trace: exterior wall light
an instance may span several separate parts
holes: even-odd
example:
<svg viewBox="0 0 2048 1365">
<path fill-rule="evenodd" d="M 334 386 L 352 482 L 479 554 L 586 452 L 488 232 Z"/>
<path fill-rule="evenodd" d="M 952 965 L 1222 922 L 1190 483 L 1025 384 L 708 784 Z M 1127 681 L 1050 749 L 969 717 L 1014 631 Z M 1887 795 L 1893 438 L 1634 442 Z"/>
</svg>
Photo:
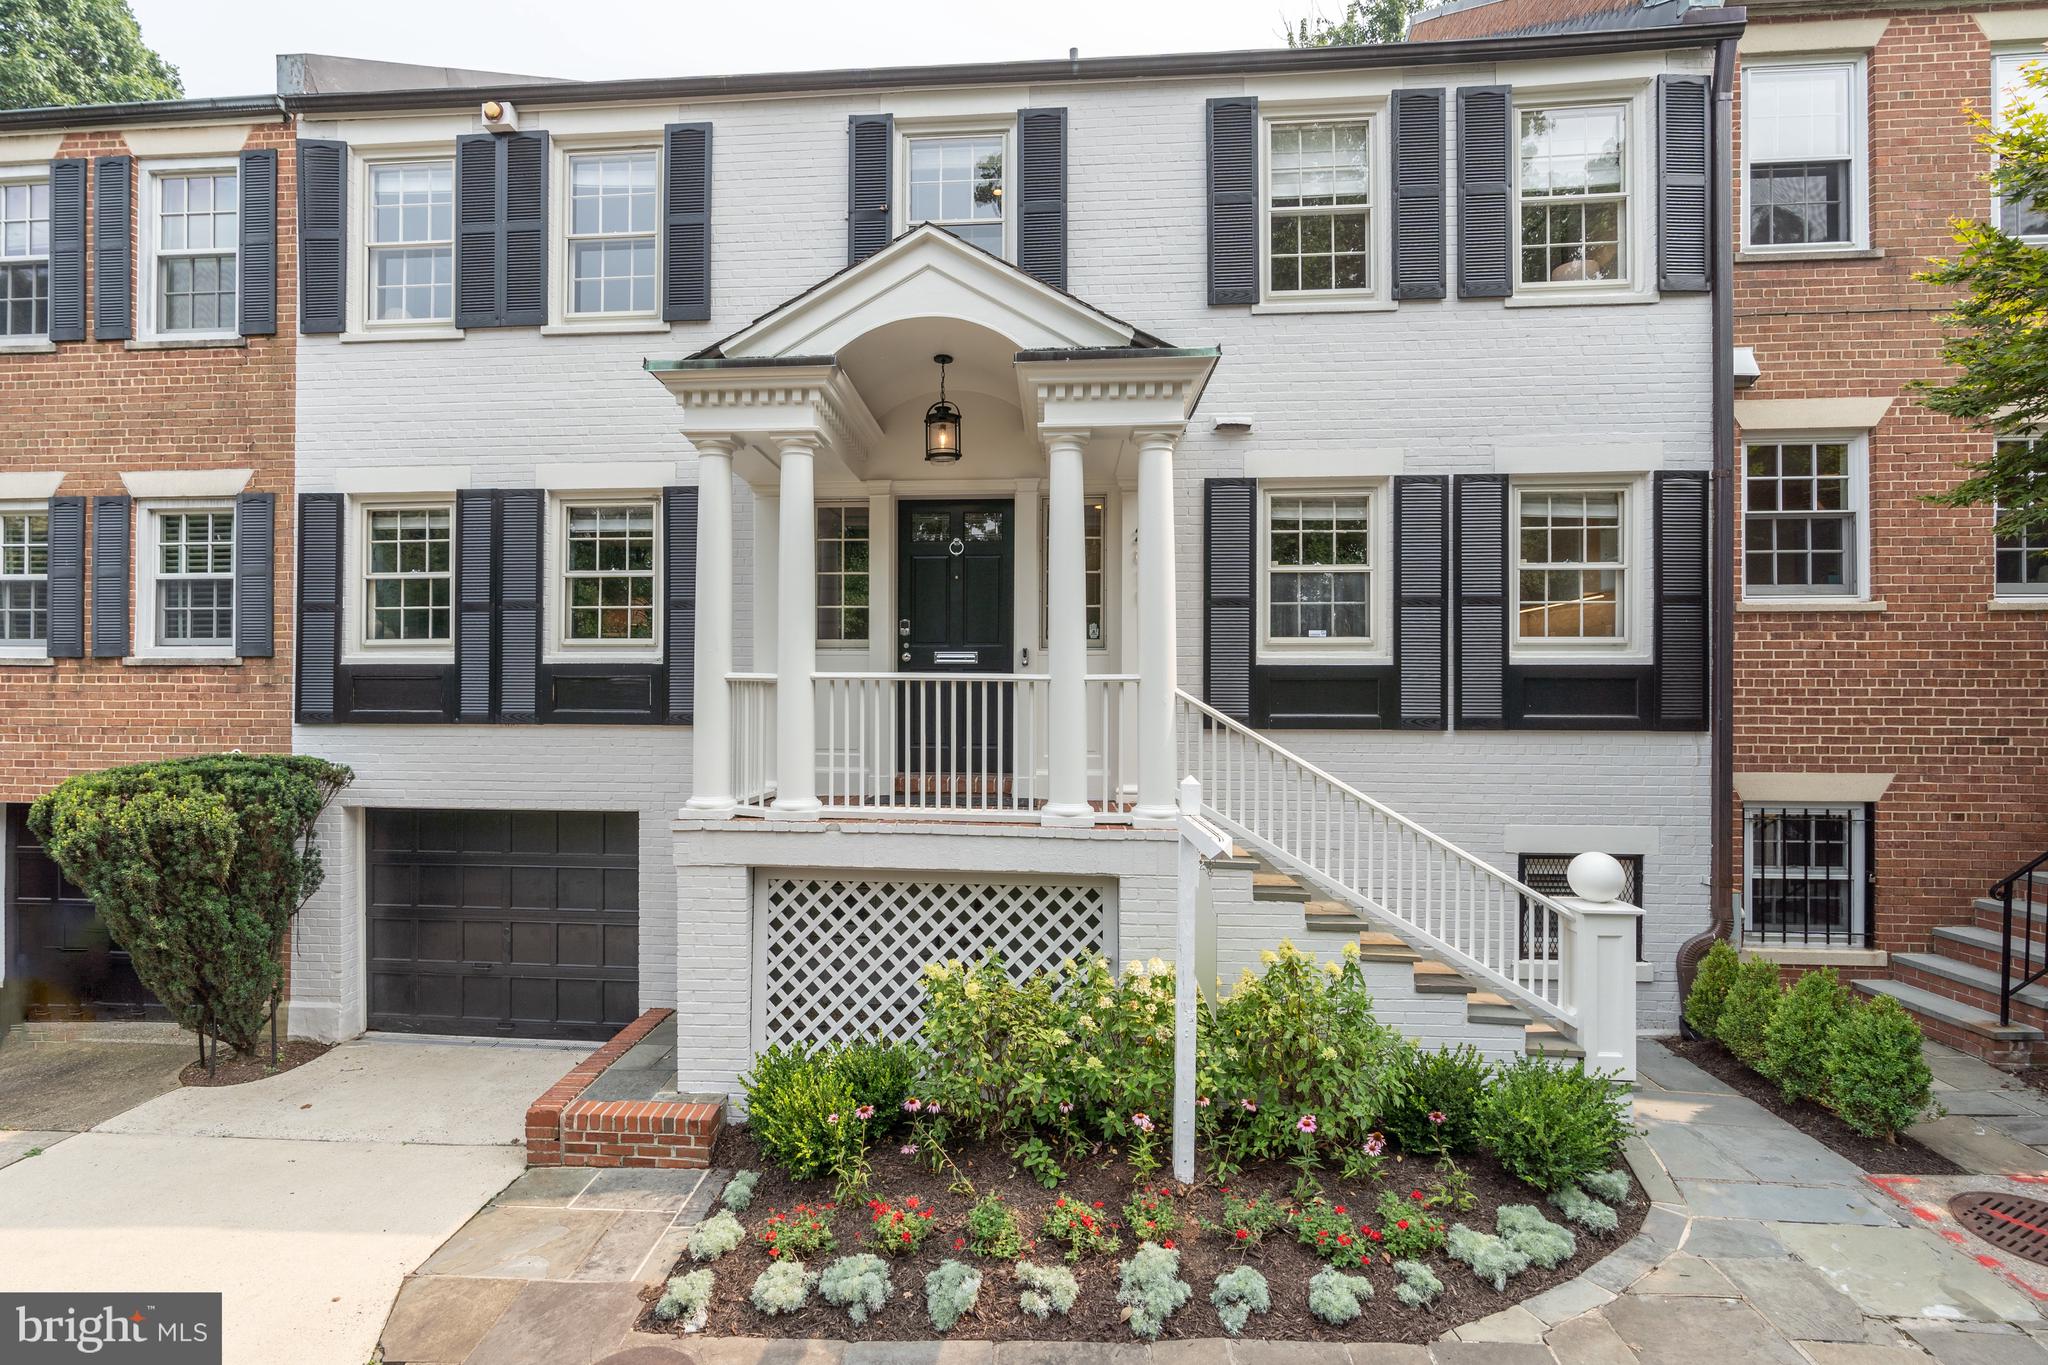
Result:
<svg viewBox="0 0 2048 1365">
<path fill-rule="evenodd" d="M 953 464 L 960 460 L 962 453 L 961 439 L 962 421 L 960 410 L 945 398 L 945 368 L 954 358 L 941 352 L 932 358 L 940 366 L 940 392 L 938 400 L 928 409 L 924 419 L 926 436 L 925 460 L 934 464 Z"/>
</svg>

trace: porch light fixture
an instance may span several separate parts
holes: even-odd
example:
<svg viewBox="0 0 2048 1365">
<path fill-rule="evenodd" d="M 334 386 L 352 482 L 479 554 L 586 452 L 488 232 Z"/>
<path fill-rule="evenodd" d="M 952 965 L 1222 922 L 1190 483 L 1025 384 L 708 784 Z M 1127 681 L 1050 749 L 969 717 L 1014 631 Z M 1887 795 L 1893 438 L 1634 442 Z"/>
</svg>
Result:
<svg viewBox="0 0 2048 1365">
<path fill-rule="evenodd" d="M 938 400 L 928 409 L 924 419 L 926 436 L 925 460 L 935 464 L 951 464 L 960 461 L 962 420 L 960 410 L 945 398 L 945 368 L 954 358 L 941 352 L 932 358 L 940 366 L 940 392 Z"/>
</svg>

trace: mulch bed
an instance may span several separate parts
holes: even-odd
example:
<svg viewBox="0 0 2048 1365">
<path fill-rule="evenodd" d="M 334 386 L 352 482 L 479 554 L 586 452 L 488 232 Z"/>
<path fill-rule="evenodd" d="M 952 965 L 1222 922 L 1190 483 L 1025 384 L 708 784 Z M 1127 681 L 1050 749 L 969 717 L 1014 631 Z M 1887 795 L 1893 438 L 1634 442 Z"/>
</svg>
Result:
<svg viewBox="0 0 2048 1365">
<path fill-rule="evenodd" d="M 925 1311 L 924 1279 L 944 1258 L 963 1260 L 985 1275 L 975 1313 L 958 1321 L 947 1339 L 1134 1341 L 1117 1301 L 1118 1265 L 1137 1245 L 1126 1233 L 1121 1251 L 1072 1263 L 1082 1291 L 1071 1313 L 1040 1322 L 1021 1312 L 1012 1263 L 983 1259 L 953 1247 L 977 1198 L 998 1192 L 1010 1203 L 1028 1240 L 1057 1199 L 1096 1203 L 1121 1226 L 1123 1205 L 1138 1184 L 1170 1185 L 1164 1172 L 1143 1183 L 1113 1155 L 1067 1163 L 1069 1178 L 1055 1191 L 1045 1191 L 1015 1169 L 1004 1149 L 989 1145 L 953 1154 L 975 1195 L 948 1193 L 948 1179 L 897 1153 L 893 1144 L 873 1154 L 873 1195 L 893 1202 L 913 1193 L 937 1209 L 934 1230 L 917 1255 L 888 1259 L 894 1292 L 890 1303 L 860 1327 L 817 1295 L 797 1314 L 770 1317 L 755 1310 L 747 1298 L 755 1277 L 771 1263 L 757 1236 L 768 1215 L 797 1203 L 830 1200 L 830 1181 L 796 1182 L 764 1161 L 744 1128 L 728 1128 L 716 1147 L 713 1166 L 761 1171 L 753 1203 L 741 1218 L 750 1238 L 711 1266 L 717 1281 L 704 1335 L 857 1340 L 938 1340 Z M 1244 1253 L 1222 1234 L 1195 1231 L 1189 1214 L 1219 1222 L 1222 1196 L 1205 1178 L 1177 1203 L 1184 1226 L 1174 1238 L 1192 1298 L 1168 1320 L 1161 1340 L 1219 1337 L 1224 1329 L 1208 1297 L 1218 1274 L 1248 1262 L 1266 1275 L 1272 1311 L 1253 1315 L 1243 1332 L 1249 1338 L 1423 1343 L 1573 1278 L 1631 1238 L 1648 1210 L 1640 1189 L 1633 1192 L 1615 1234 L 1599 1238 L 1578 1228 L 1578 1255 L 1551 1272 L 1530 1267 L 1499 1293 L 1441 1253 L 1428 1259 L 1445 1290 L 1427 1310 L 1406 1309 L 1392 1296 L 1396 1280 L 1386 1263 L 1349 1273 L 1367 1274 L 1376 1290 L 1360 1318 L 1340 1329 L 1324 1324 L 1307 1309 L 1307 1283 L 1323 1266 L 1282 1227 Z M 1565 1222 L 1536 1192 L 1509 1176 L 1486 1154 L 1461 1162 L 1479 1202 L 1471 1212 L 1446 1218 L 1490 1232 L 1501 1204 L 1538 1204 L 1554 1222 Z M 1382 1190 L 1428 1187 L 1434 1163 L 1390 1157 L 1385 1182 L 1346 1182 L 1324 1173 L 1325 1194 L 1368 1220 Z M 1229 1185 L 1246 1197 L 1264 1190 L 1287 1203 L 1295 1172 L 1282 1162 L 1249 1168 Z M 814 1272 L 836 1256 L 863 1251 L 866 1210 L 839 1208 L 833 1224 L 839 1250 L 808 1262 Z M 1043 1264 L 1063 1264 L 1064 1246 L 1046 1241 L 1024 1255 Z M 652 1293 L 639 1330 L 680 1333 L 679 1327 L 651 1316 Z M 685 1254 L 672 1274 L 699 1268 Z"/>
<path fill-rule="evenodd" d="M 191 1087 L 211 1087 L 235 1085 L 261 1079 L 288 1071 L 324 1055 L 334 1045 L 306 1040 L 280 1041 L 277 1064 L 273 1067 L 268 1044 L 261 1045 L 253 1056 L 238 1056 L 225 1047 L 212 1075 L 197 1061 L 187 1064 L 179 1074 L 180 1084 Z"/>
<path fill-rule="evenodd" d="M 1810 1101 L 1786 1103 L 1777 1085 L 1749 1068 L 1718 1042 L 1682 1039 L 1664 1039 L 1664 1046 L 1841 1156 L 1871 1174 L 1942 1175 L 1967 1173 L 1965 1169 L 1903 1133 L 1895 1144 L 1861 1135 L 1830 1111 Z"/>
</svg>

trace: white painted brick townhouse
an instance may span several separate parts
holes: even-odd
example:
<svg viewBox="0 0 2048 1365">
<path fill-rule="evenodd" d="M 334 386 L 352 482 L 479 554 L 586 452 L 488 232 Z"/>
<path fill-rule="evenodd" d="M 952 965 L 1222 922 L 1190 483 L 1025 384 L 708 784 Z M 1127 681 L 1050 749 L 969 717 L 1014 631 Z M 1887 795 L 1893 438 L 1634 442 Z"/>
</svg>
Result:
<svg viewBox="0 0 2048 1365">
<path fill-rule="evenodd" d="M 1713 819 L 1714 472 L 1728 379 L 1715 65 L 1732 51 L 1741 12 L 1702 9 L 1663 27 L 1452 43 L 600 83 L 520 83 L 296 95 L 300 248 L 298 749 L 351 764 L 358 778 L 324 829 L 330 877 L 297 932 L 292 1028 L 329 1039 L 368 1029 L 601 1039 L 652 1005 L 680 1010 L 679 1087 L 725 1093 L 764 1044 L 914 1027 L 917 968 L 934 957 L 1173 956 L 1177 782 L 1189 774 L 1243 853 L 1210 868 L 1203 911 L 1223 979 L 1286 936 L 1326 954 L 1362 940 L 1384 1014 L 1418 1036 L 1510 1050 L 1583 1047 L 1594 991 L 1614 989 L 1641 1028 L 1673 1024 L 1677 950 L 1707 926 Z M 1591 849 L 1621 860 L 1643 914 L 1568 898 L 1564 862 Z"/>
</svg>

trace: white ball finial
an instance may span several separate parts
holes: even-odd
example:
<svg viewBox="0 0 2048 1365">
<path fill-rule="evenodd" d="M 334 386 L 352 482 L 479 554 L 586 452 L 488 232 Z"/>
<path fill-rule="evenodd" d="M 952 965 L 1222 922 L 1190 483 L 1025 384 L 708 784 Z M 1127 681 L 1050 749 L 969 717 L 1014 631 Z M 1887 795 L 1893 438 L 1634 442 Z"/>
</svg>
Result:
<svg viewBox="0 0 2048 1365">
<path fill-rule="evenodd" d="M 1575 896 L 1586 901 L 1605 904 L 1619 900 L 1626 886 L 1626 871 L 1617 860 L 1604 852 L 1588 851 L 1574 857 L 1567 868 L 1566 878 Z"/>
</svg>

